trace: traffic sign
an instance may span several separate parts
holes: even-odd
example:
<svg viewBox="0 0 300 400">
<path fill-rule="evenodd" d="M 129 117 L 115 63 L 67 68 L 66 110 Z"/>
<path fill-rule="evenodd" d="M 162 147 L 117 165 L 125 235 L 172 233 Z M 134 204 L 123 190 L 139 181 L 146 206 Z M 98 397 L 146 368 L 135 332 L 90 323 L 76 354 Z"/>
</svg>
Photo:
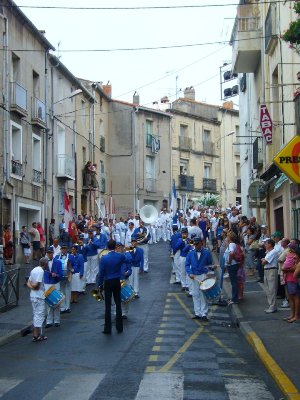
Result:
<svg viewBox="0 0 300 400">
<path fill-rule="evenodd" d="M 274 157 L 273 162 L 277 165 L 279 169 L 283 172 L 295 183 L 300 184 L 300 136 L 297 135 Z"/>
</svg>

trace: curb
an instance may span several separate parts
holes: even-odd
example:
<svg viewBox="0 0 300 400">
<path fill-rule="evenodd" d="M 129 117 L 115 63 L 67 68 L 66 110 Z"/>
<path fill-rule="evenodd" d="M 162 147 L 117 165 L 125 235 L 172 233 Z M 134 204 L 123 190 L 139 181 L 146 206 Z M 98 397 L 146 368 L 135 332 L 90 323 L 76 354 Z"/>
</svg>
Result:
<svg viewBox="0 0 300 400">
<path fill-rule="evenodd" d="M 246 339 L 257 355 L 284 395 L 287 400 L 300 400 L 300 394 L 297 389 L 293 383 L 273 358 L 268 352 L 261 339 L 252 328 L 248 322 L 242 321 L 243 315 L 239 309 L 238 305 L 233 304 L 230 311 L 232 322 L 238 326 Z M 225 286 L 223 283 L 223 289 L 227 296 L 229 292 L 229 285 L 226 281 Z"/>
<path fill-rule="evenodd" d="M 0 337 L 0 347 L 5 345 L 21 337 L 23 337 L 30 333 L 32 330 L 32 325 L 31 323 L 27 323 L 29 324 L 25 326 L 22 329 L 18 330 L 13 330 L 9 333 L 6 335 L 2 337 Z"/>
</svg>

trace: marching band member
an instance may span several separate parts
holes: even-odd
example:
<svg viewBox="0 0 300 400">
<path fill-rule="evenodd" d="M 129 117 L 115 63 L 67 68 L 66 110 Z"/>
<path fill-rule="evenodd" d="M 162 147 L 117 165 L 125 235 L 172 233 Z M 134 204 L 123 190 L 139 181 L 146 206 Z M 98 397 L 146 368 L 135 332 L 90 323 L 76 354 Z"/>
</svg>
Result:
<svg viewBox="0 0 300 400">
<path fill-rule="evenodd" d="M 206 279 L 206 274 L 208 271 L 208 267 L 212 267 L 213 262 L 212 257 L 210 251 L 202 247 L 203 245 L 203 239 L 199 237 L 195 237 L 194 242 L 195 250 L 191 251 L 187 254 L 186 261 L 186 271 L 192 280 L 192 293 L 194 308 L 195 315 L 192 319 L 199 319 L 206 322 L 208 321 L 207 315 L 208 311 L 208 304 L 204 295 L 200 287 L 199 283 Z"/>
<path fill-rule="evenodd" d="M 162 231 L 162 237 L 163 241 L 167 242 L 167 230 L 168 218 L 167 209 L 165 208 L 161 211 L 160 216 L 160 223 Z"/>
<path fill-rule="evenodd" d="M 87 259 L 86 250 L 84 244 L 84 235 L 82 234 L 80 234 L 78 238 L 78 242 L 77 253 L 82 255 L 83 256 L 84 264 L 84 272 L 83 277 L 81 281 L 82 285 L 80 292 L 84 294 L 86 287 L 86 277 L 87 263 Z"/>
<path fill-rule="evenodd" d="M 132 273 L 129 278 L 130 285 L 132 286 L 135 294 L 135 298 L 140 298 L 139 289 L 139 275 L 140 271 L 143 271 L 144 265 L 144 252 L 143 248 L 141 248 L 137 247 L 137 240 L 136 238 L 132 238 L 131 243 L 131 247 L 132 245 L 133 249 L 131 253 L 131 261 Z"/>
<path fill-rule="evenodd" d="M 95 242 L 98 248 L 98 256 L 102 250 L 106 248 L 107 244 L 107 236 L 103 233 L 101 233 L 101 227 L 102 226 L 98 225 L 96 227 L 96 234 L 94 238 L 95 240 Z"/>
<path fill-rule="evenodd" d="M 97 239 L 94 237 L 92 228 L 88 230 L 88 236 L 89 234 L 87 241 L 85 242 L 85 246 L 87 258 L 86 279 L 87 285 L 96 283 L 96 277 L 98 269 L 98 252 Z"/>
<path fill-rule="evenodd" d="M 131 256 L 124 253 L 116 253 L 116 243 L 114 240 L 110 240 L 107 246 L 109 253 L 101 257 L 99 265 L 99 272 L 98 285 L 100 290 L 102 290 L 104 286 L 105 306 L 105 321 L 103 333 L 106 334 L 111 334 L 112 327 L 111 318 L 111 306 L 112 294 L 116 305 L 116 328 L 118 333 L 122 333 L 123 331 L 122 311 L 121 302 L 121 284 L 120 280 L 121 276 L 121 270 L 123 263 L 130 260 Z"/>
<path fill-rule="evenodd" d="M 41 258 L 39 262 L 39 266 L 35 267 L 31 272 L 27 284 L 27 286 L 31 289 L 30 294 L 30 299 L 32 304 L 33 312 L 33 337 L 32 341 L 35 342 L 42 341 L 48 338 L 42 334 L 42 329 L 43 323 L 45 319 L 46 313 L 46 309 L 44 293 L 44 271 L 48 266 L 48 262 L 47 258 Z"/>
<path fill-rule="evenodd" d="M 135 229 L 131 237 L 137 239 L 140 246 L 143 246 L 144 254 L 144 262 L 143 271 L 148 274 L 149 267 L 148 263 L 148 259 L 149 247 L 148 242 L 150 239 L 150 234 L 148 228 L 144 227 L 144 222 L 140 219 L 139 226 L 139 227 Z"/>
<path fill-rule="evenodd" d="M 71 296 L 71 284 L 72 274 L 69 269 L 68 260 L 69 262 L 68 245 L 66 244 L 62 244 L 61 247 L 61 254 L 55 257 L 55 260 L 59 260 L 61 264 L 62 274 L 61 280 L 60 283 L 60 289 L 63 294 L 64 294 L 65 298 L 63 302 L 61 304 L 60 309 L 62 313 L 69 313 L 71 312 L 70 308 Z"/>
<path fill-rule="evenodd" d="M 187 248 L 187 245 L 186 240 L 188 235 L 188 231 L 187 228 L 182 228 L 181 235 L 181 236 L 177 241 L 175 245 L 175 250 L 178 249 L 179 251 L 179 272 L 180 280 L 182 288 L 182 291 L 187 291 L 188 287 L 186 276 L 187 276 L 185 267 L 186 257 L 189 250 L 189 245 Z"/>
<path fill-rule="evenodd" d="M 120 276 L 121 281 L 128 281 L 132 273 L 131 265 L 131 261 L 128 261 L 128 260 L 122 264 L 121 271 L 121 278 Z M 129 302 L 127 302 L 122 304 L 122 319 L 127 319 L 128 312 L 129 308 Z M 124 253 L 125 252 L 124 245 L 120 242 L 118 243 L 116 243 L 116 252 L 120 253 Z"/>
<path fill-rule="evenodd" d="M 82 291 L 82 280 L 84 277 L 84 260 L 83 255 L 77 252 L 78 248 L 78 245 L 74 244 L 71 248 L 71 254 L 69 258 L 69 262 L 71 266 L 71 271 L 73 275 L 72 277 L 71 288 L 71 303 L 77 303 L 78 295 L 78 293 Z"/>
<path fill-rule="evenodd" d="M 53 259 L 54 255 L 53 249 L 51 245 L 47 250 L 46 255 L 48 262 L 48 267 L 44 273 L 44 282 L 45 290 L 48 290 L 51 286 L 55 286 L 56 290 L 60 291 L 60 281 L 62 274 L 61 263 L 57 259 Z M 46 324 L 45 328 L 48 328 L 52 326 L 59 327 L 60 325 L 60 307 L 53 308 L 47 305 L 47 315 Z"/>
<path fill-rule="evenodd" d="M 178 230 L 178 226 L 174 224 L 173 229 L 173 234 L 171 237 L 170 243 L 170 247 L 174 256 L 173 271 L 175 274 L 175 280 L 174 284 L 180 284 L 181 281 L 180 276 L 180 248 L 176 246 L 178 241 L 181 237 L 181 233 Z"/>
<path fill-rule="evenodd" d="M 126 247 L 130 247 L 131 243 L 131 238 L 135 228 L 134 227 L 134 222 L 132 221 L 130 222 L 129 222 L 128 226 L 128 230 L 126 231 L 125 240 L 125 245 Z"/>
<path fill-rule="evenodd" d="M 118 223 L 116 225 L 116 231 L 118 232 L 120 240 L 120 244 L 121 242 L 124 246 L 125 242 L 126 226 L 122 217 L 120 217 L 120 219 Z"/>
</svg>

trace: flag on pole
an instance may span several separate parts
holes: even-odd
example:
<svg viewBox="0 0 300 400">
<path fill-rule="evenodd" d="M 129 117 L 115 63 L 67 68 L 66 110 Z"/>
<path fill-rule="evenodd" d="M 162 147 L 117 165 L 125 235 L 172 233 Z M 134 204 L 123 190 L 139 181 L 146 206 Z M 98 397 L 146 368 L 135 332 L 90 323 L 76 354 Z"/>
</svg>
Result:
<svg viewBox="0 0 300 400">
<path fill-rule="evenodd" d="M 64 218 L 66 230 L 68 229 L 69 223 L 71 221 L 72 221 L 73 214 L 72 211 L 70 200 L 66 192 L 64 194 Z"/>
<path fill-rule="evenodd" d="M 172 193 L 172 215 L 175 216 L 177 209 L 177 195 L 176 191 L 175 180 L 173 180 Z"/>
</svg>

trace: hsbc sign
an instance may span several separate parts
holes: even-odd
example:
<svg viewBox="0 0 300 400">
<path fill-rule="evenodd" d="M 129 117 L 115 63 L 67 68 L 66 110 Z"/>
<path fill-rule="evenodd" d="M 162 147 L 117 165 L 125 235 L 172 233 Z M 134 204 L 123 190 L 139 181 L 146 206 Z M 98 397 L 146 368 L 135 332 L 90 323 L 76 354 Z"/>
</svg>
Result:
<svg viewBox="0 0 300 400">
<path fill-rule="evenodd" d="M 272 134 L 273 130 L 272 125 L 272 121 L 268 110 L 266 105 L 262 104 L 260 106 L 260 125 L 262 132 L 263 136 L 265 139 L 266 140 L 266 144 L 272 144 Z"/>
</svg>

